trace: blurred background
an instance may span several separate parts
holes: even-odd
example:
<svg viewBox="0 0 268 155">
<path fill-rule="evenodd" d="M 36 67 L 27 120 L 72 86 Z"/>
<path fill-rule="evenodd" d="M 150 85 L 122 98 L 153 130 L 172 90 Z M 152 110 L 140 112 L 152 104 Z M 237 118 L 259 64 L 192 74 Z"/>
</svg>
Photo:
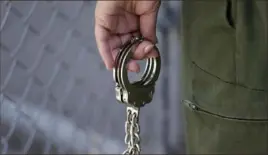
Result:
<svg viewBox="0 0 268 155">
<path fill-rule="evenodd" d="M 68 153 L 113 154 L 120 153 L 127 147 L 124 143 L 124 125 L 126 117 L 125 106 L 116 102 L 114 88 L 115 84 L 112 77 L 112 72 L 106 70 L 97 51 L 94 35 L 94 17 L 95 1 L 0 1 L 1 9 L 0 29 L 1 37 L 0 43 L 1 51 L 1 90 L 0 98 L 1 106 L 1 126 L 0 130 L 1 138 L 0 148 L 1 154 L 8 154 L 12 153 L 25 154 L 36 153 L 40 154 L 57 153 Z M 163 1 L 159 12 L 157 34 L 163 63 L 160 77 L 157 83 L 153 102 L 141 109 L 140 123 L 141 127 L 142 153 L 160 154 L 165 153 L 184 153 L 184 143 L 181 124 L 180 107 L 179 64 L 180 46 L 178 37 L 180 1 Z"/>
</svg>

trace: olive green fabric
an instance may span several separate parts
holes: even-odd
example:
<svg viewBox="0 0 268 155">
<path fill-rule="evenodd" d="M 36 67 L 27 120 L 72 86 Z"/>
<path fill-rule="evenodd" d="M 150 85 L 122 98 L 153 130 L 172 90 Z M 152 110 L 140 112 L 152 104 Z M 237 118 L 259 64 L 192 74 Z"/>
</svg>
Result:
<svg viewBox="0 0 268 155">
<path fill-rule="evenodd" d="M 186 141 L 188 153 L 224 153 L 228 154 L 241 153 L 268 153 L 268 1 L 262 0 L 219 0 L 215 1 L 207 0 L 186 0 L 182 2 L 182 30 L 180 34 L 182 38 L 184 57 L 182 58 L 183 64 L 183 81 L 184 90 L 183 99 L 188 100 L 202 110 L 189 110 L 188 105 L 183 103 L 185 116 Z"/>
</svg>

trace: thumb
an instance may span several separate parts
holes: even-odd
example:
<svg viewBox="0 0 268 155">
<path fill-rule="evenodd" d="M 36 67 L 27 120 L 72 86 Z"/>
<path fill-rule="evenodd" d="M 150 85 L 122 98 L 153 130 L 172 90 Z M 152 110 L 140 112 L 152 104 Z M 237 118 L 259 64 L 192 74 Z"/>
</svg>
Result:
<svg viewBox="0 0 268 155">
<path fill-rule="evenodd" d="M 145 14 L 141 15 L 140 18 L 140 32 L 144 38 L 149 40 L 150 41 L 154 44 L 156 44 L 157 43 L 156 30 L 157 17 L 158 9 L 155 10 L 155 11 Z"/>
</svg>

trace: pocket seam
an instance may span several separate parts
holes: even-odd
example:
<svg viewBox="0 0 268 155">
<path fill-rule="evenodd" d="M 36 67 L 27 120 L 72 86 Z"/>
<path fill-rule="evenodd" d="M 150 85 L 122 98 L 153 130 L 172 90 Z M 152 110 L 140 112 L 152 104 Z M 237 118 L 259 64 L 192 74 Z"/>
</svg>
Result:
<svg viewBox="0 0 268 155">
<path fill-rule="evenodd" d="M 253 119 L 241 118 L 226 116 L 214 113 L 207 110 L 203 108 L 197 104 L 189 100 L 182 100 L 183 105 L 184 105 L 191 109 L 192 111 L 205 114 L 208 115 L 219 118 L 232 121 L 246 122 L 259 123 L 268 123 L 268 119 Z"/>
</svg>

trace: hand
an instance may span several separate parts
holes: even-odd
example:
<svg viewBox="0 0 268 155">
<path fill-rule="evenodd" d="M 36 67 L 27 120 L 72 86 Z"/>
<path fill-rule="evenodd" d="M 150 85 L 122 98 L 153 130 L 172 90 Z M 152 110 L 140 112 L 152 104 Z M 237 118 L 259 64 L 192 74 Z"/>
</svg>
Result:
<svg viewBox="0 0 268 155">
<path fill-rule="evenodd" d="M 118 52 L 120 47 L 133 36 L 141 35 L 148 41 L 144 41 L 137 46 L 133 54 L 133 60 L 130 61 L 128 65 L 128 71 L 139 72 L 140 68 L 135 60 L 140 60 L 145 58 L 154 57 L 158 56 L 156 52 L 153 47 L 157 43 L 156 32 L 157 13 L 160 6 L 161 2 L 160 0 L 140 1 L 136 0 L 116 1 L 98 1 L 96 6 L 95 13 L 95 35 L 98 48 L 100 54 L 104 62 L 107 69 L 113 69 L 114 65 L 115 58 Z"/>
</svg>

